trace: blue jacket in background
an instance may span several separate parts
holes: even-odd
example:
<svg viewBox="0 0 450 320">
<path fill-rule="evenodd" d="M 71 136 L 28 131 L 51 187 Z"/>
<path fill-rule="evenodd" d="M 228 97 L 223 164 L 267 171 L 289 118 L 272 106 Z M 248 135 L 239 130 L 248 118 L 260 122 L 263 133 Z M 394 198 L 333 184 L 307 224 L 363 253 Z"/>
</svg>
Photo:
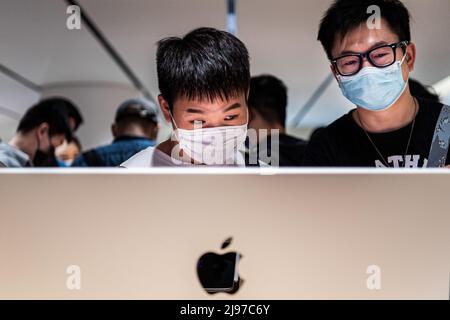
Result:
<svg viewBox="0 0 450 320">
<path fill-rule="evenodd" d="M 87 151 L 78 156 L 73 162 L 72 167 L 116 167 L 137 153 L 157 143 L 153 140 L 141 137 L 134 137 L 126 136 L 115 139 L 110 145 L 101 146 Z"/>
</svg>

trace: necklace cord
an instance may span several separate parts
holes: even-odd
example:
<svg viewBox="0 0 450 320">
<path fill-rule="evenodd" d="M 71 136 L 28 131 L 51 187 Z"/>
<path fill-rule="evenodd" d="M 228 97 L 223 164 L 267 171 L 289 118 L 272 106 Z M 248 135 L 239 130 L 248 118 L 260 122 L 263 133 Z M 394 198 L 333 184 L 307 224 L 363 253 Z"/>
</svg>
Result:
<svg viewBox="0 0 450 320">
<path fill-rule="evenodd" d="M 406 168 L 406 157 L 408 153 L 414 130 L 416 118 L 418 113 L 418 106 L 415 98 L 413 96 L 414 107 L 415 105 L 414 115 L 413 119 L 412 126 L 407 144 L 404 156 L 404 168 Z M 375 150 L 381 158 L 386 166 L 387 167 L 391 167 L 386 160 L 376 145 L 371 138 L 368 132 L 365 128 L 365 126 L 361 119 L 357 110 L 356 111 L 357 117 L 362 129 L 365 133 L 368 139 L 374 148 Z"/>
</svg>

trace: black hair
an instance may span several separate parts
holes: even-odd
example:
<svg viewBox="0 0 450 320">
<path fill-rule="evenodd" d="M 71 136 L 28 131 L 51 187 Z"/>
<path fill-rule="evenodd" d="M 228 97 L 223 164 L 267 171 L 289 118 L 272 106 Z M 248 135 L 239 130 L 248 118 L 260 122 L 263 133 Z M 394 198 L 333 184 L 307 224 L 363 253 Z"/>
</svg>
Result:
<svg viewBox="0 0 450 320">
<path fill-rule="evenodd" d="M 411 95 L 417 98 L 421 98 L 424 99 L 431 101 L 437 102 L 441 101 L 439 96 L 432 87 L 423 85 L 423 84 L 418 81 L 413 79 L 409 79 L 409 87 Z"/>
<path fill-rule="evenodd" d="M 336 41 L 343 38 L 352 29 L 366 23 L 368 19 L 373 13 L 368 12 L 368 7 L 374 5 L 379 7 L 382 19 L 386 21 L 390 28 L 398 37 L 400 41 L 411 41 L 410 20 L 410 13 L 403 3 L 399 0 L 336 0 L 327 11 L 322 19 L 319 30 L 318 39 L 322 44 L 326 52 L 329 59 L 332 60 L 332 49 Z"/>
<path fill-rule="evenodd" d="M 189 99 L 207 99 L 211 102 L 218 98 L 228 100 L 248 91 L 250 80 L 250 70 L 249 55 L 244 43 L 230 33 L 212 28 L 200 28 L 192 31 L 182 38 L 176 37 L 166 38 L 158 42 L 157 57 L 157 69 L 159 88 L 161 94 L 172 109 L 175 99 L 182 97 Z"/>
<path fill-rule="evenodd" d="M 77 106 L 72 102 L 64 98 L 59 98 L 64 104 L 67 110 L 68 117 L 74 119 L 75 125 L 73 131 L 77 131 L 80 126 L 84 123 L 84 120 Z"/>
<path fill-rule="evenodd" d="M 73 135 L 71 142 L 72 143 L 73 143 L 77 146 L 80 151 L 82 151 L 82 146 L 80 141 L 78 137 L 74 136 Z"/>
<path fill-rule="evenodd" d="M 137 115 L 127 115 L 121 117 L 115 121 L 116 125 L 121 128 L 124 128 L 131 125 L 139 125 L 141 128 L 146 129 L 150 127 L 157 126 L 158 122 L 151 118 L 143 118 Z"/>
<path fill-rule="evenodd" d="M 286 114 L 286 110 L 288 101 L 287 88 L 281 80 L 271 75 L 263 75 L 251 78 L 250 89 L 248 103 L 249 108 L 257 110 L 265 120 L 271 123 L 279 123 L 285 126 Z"/>
<path fill-rule="evenodd" d="M 66 109 L 66 112 L 69 119 L 71 118 L 73 119 L 75 123 L 75 127 L 73 129 L 74 133 L 79 128 L 81 124 L 83 124 L 84 120 L 78 108 L 73 102 L 66 98 L 57 96 L 53 96 L 55 97 L 49 97 L 44 100 L 50 103 L 56 103 L 62 107 Z"/>
<path fill-rule="evenodd" d="M 64 134 L 69 142 L 72 138 L 72 131 L 69 124 L 67 111 L 65 102 L 59 99 L 46 99 L 41 101 L 29 108 L 21 119 L 16 132 L 27 133 L 41 125 L 43 123 L 47 123 L 49 127 L 49 135 L 53 136 L 57 134 Z"/>
</svg>

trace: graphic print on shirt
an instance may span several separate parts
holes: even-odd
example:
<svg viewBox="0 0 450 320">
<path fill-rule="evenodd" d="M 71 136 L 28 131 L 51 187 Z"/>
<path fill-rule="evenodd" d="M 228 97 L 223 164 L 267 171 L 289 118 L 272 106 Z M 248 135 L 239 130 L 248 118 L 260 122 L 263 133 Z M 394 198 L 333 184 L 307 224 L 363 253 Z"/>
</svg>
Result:
<svg viewBox="0 0 450 320">
<path fill-rule="evenodd" d="M 428 159 L 419 155 L 406 155 L 406 157 L 402 155 L 392 155 L 394 156 L 387 157 L 386 160 L 390 167 L 386 167 L 384 160 L 375 160 L 375 167 L 378 168 L 427 168 Z"/>
</svg>

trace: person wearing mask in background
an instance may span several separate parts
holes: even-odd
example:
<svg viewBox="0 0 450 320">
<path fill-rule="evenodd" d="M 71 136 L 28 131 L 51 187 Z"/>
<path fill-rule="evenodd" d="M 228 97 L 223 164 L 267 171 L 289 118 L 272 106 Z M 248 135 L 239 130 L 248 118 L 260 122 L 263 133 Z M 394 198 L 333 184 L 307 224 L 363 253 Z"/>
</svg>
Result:
<svg viewBox="0 0 450 320">
<path fill-rule="evenodd" d="M 271 75 L 262 75 L 251 79 L 248 103 L 250 116 L 249 128 L 254 129 L 257 135 L 258 144 L 249 145 L 250 152 L 260 152 L 261 159 L 267 155 L 271 158 L 278 157 L 277 162 L 279 166 L 301 166 L 303 163 L 303 158 L 307 143 L 306 141 L 286 134 L 285 122 L 286 120 L 286 110 L 288 102 L 287 88 L 281 80 Z M 278 152 L 272 155 L 271 149 L 273 143 L 278 142 Z"/>
<path fill-rule="evenodd" d="M 80 155 L 82 151 L 82 147 L 80 142 L 78 138 L 74 136 L 70 142 L 65 141 L 62 145 L 61 145 L 55 149 L 55 154 L 58 164 L 59 167 L 70 167 L 74 160 Z"/>
<path fill-rule="evenodd" d="M 158 43 L 157 56 L 157 71 L 160 93 L 158 99 L 164 117 L 173 127 L 172 137 L 153 148 L 144 150 L 122 164 L 122 167 L 165 167 L 202 165 L 215 166 L 245 166 L 244 145 L 246 138 L 248 118 L 247 101 L 250 82 L 250 68 L 248 51 L 243 43 L 230 33 L 210 28 L 200 28 L 192 31 L 182 38 L 175 37 L 163 39 Z"/>
<path fill-rule="evenodd" d="M 65 140 L 70 141 L 72 137 L 72 131 L 70 127 L 66 110 L 58 103 L 49 102 L 44 100 L 40 102 L 28 109 L 20 121 L 18 127 L 17 132 L 8 144 L 4 143 L 0 143 L 0 167 L 26 167 L 33 166 L 34 161 L 40 162 L 43 159 L 48 159 L 49 154 L 53 154 L 55 148 L 62 144 Z"/>
<path fill-rule="evenodd" d="M 61 108 L 63 108 L 67 114 L 68 118 L 69 125 L 74 135 L 83 122 L 83 118 L 77 106 L 71 101 L 63 97 L 50 97 L 43 100 L 41 100 L 48 104 L 54 104 Z M 58 161 L 58 160 L 54 152 L 50 152 L 47 158 L 43 157 L 34 162 L 34 166 L 39 167 L 55 167 L 64 166 L 62 162 Z M 67 142 L 65 143 L 71 144 L 71 142 Z"/>
<path fill-rule="evenodd" d="M 156 111 L 150 103 L 144 100 L 138 99 L 132 99 L 124 102 L 120 105 L 116 112 L 115 121 L 112 125 L 111 129 L 114 140 L 111 144 L 102 146 L 86 151 L 76 158 L 72 164 L 72 167 L 116 167 L 126 160 L 142 150 L 155 145 L 159 128 L 158 120 Z"/>
<path fill-rule="evenodd" d="M 443 166 L 449 163 L 447 129 L 441 132 L 435 128 L 450 129 L 445 121 L 450 113 L 450 108 L 439 103 L 412 96 L 408 83 L 409 75 L 413 72 L 416 58 L 416 46 L 411 42 L 410 17 L 408 10 L 400 0 L 336 0 L 327 11 L 321 23 L 318 38 L 321 42 L 331 63 L 331 69 L 345 97 L 354 104 L 356 108 L 316 134 L 309 143 L 305 156 L 305 166 L 357 167 L 391 167 L 410 168 Z M 376 28 L 367 22 L 373 14 L 367 13 L 369 6 L 379 6 L 381 14 L 380 25 Z"/>
</svg>

